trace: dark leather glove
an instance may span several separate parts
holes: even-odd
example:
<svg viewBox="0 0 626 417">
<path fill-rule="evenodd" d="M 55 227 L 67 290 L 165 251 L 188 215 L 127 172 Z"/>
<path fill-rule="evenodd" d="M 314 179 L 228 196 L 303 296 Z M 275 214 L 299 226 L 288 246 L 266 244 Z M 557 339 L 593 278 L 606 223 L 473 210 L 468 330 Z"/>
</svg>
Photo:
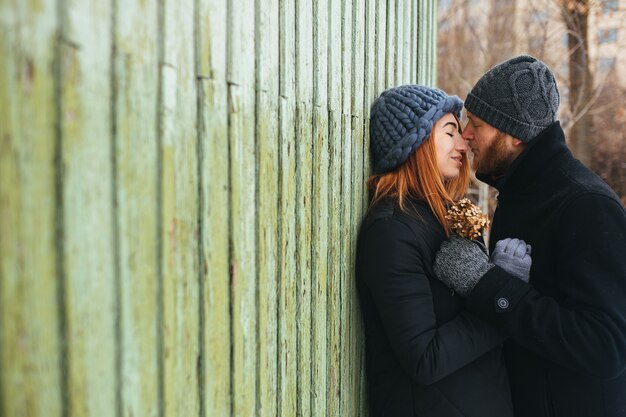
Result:
<svg viewBox="0 0 626 417">
<path fill-rule="evenodd" d="M 509 273 L 526 282 L 529 282 L 529 274 L 532 262 L 531 255 L 531 246 L 527 244 L 522 240 L 514 238 L 507 238 L 497 242 L 491 257 L 491 262 L 503 269 Z"/>
<path fill-rule="evenodd" d="M 434 264 L 434 271 L 440 281 L 442 281 L 448 287 L 453 289 L 462 296 L 467 296 L 476 284 L 485 273 L 494 266 L 489 260 L 488 256 L 480 246 L 480 243 L 459 237 L 458 235 L 452 235 L 449 239 L 443 242 L 439 251 L 437 252 Z"/>
</svg>

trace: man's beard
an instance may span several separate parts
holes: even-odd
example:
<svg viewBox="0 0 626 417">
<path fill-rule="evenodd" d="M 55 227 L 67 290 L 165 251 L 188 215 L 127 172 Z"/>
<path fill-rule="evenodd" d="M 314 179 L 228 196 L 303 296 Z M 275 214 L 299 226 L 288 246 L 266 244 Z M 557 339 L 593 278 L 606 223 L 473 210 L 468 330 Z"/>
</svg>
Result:
<svg viewBox="0 0 626 417">
<path fill-rule="evenodd" d="M 508 169 L 516 157 L 508 151 L 505 142 L 505 134 L 499 131 L 494 139 L 488 147 L 479 153 L 478 158 L 474 155 L 472 163 L 472 167 L 477 173 L 490 175 L 494 177 L 498 177 L 504 174 Z"/>
</svg>

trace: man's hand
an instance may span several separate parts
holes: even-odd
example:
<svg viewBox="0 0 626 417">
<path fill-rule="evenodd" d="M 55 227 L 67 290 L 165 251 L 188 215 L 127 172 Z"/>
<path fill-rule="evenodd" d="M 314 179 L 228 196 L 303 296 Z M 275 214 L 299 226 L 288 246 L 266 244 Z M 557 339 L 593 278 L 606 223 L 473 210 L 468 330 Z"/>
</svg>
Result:
<svg viewBox="0 0 626 417">
<path fill-rule="evenodd" d="M 503 269 L 509 273 L 526 282 L 529 282 L 529 274 L 532 262 L 531 255 L 531 246 L 527 244 L 522 240 L 514 238 L 507 238 L 497 242 L 491 257 L 491 262 Z"/>
<path fill-rule="evenodd" d="M 452 235 L 449 239 L 443 242 L 439 251 L 437 252 L 434 265 L 434 270 L 439 280 L 449 287 L 453 289 L 462 296 L 467 296 L 476 284 L 485 273 L 494 266 L 489 260 L 488 256 L 479 245 L 479 243 L 460 237 L 457 235 Z"/>
</svg>

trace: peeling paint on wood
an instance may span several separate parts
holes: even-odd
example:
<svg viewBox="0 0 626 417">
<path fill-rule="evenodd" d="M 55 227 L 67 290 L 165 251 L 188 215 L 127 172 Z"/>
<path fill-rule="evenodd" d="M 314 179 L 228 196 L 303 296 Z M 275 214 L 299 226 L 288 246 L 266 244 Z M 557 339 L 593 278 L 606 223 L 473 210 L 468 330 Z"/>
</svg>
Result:
<svg viewBox="0 0 626 417">
<path fill-rule="evenodd" d="M 279 185 L 279 215 L 280 263 L 278 313 L 279 326 L 278 331 L 279 350 L 278 354 L 279 366 L 279 382 L 278 415 L 296 416 L 297 410 L 297 297 L 296 248 L 297 244 L 296 223 L 296 159 L 291 151 L 297 141 L 295 110 L 296 106 L 295 87 L 295 0 L 284 0 L 279 2 L 279 57 L 280 71 L 279 90 L 281 98 L 279 104 Z"/>
<path fill-rule="evenodd" d="M 194 39 L 194 1 L 163 0 L 163 54 L 161 67 L 162 88 L 160 113 L 162 165 L 159 174 L 161 178 L 161 226 L 163 243 L 161 256 L 162 284 L 162 327 L 161 331 L 163 347 L 162 367 L 163 371 L 163 415 L 168 416 L 197 415 L 199 410 L 197 360 L 200 350 L 198 337 L 199 307 L 198 257 L 196 248 L 198 244 L 198 227 L 197 122 L 197 86 L 195 74 Z"/>
<path fill-rule="evenodd" d="M 279 82 L 279 51 L 277 47 L 279 40 L 279 0 L 257 0 L 256 5 L 258 27 L 256 40 L 258 63 L 257 72 L 257 115 L 256 119 L 257 149 L 257 185 L 258 205 L 257 240 L 258 278 L 258 314 L 257 318 L 258 338 L 258 359 L 257 390 L 258 406 L 257 415 L 278 416 L 278 325 L 277 314 L 279 303 L 278 297 L 279 259 L 280 246 L 279 235 L 279 148 L 278 137 L 279 97 L 277 93 Z"/>
<path fill-rule="evenodd" d="M 159 262 L 156 242 L 159 221 L 155 204 L 157 200 L 157 165 L 158 137 L 157 132 L 158 54 L 157 44 L 147 40 L 156 39 L 158 32 L 156 2 L 141 3 L 131 2 L 125 5 L 123 13 L 116 13 L 114 42 L 115 46 L 114 65 L 115 129 L 114 134 L 116 170 L 115 175 L 117 237 L 119 294 L 119 372 L 120 407 L 124 416 L 157 415 L 159 404 L 158 380 L 157 313 L 157 271 Z"/>
<path fill-rule="evenodd" d="M 63 412 L 62 388 L 59 382 L 62 378 L 57 289 L 58 253 L 56 249 L 55 208 L 55 101 L 55 77 L 50 71 L 56 61 L 56 24 L 55 5 L 53 1 L 41 2 L 38 8 L 32 9 L 25 2 L 13 0 L 0 5 L 0 55 L 3 61 L 0 70 L 0 196 L 0 415 L 7 416 L 60 417 Z"/>
<path fill-rule="evenodd" d="M 228 26 L 231 48 L 228 53 L 229 100 L 238 104 L 235 111 L 229 115 L 230 183 L 230 244 L 232 261 L 238 269 L 237 290 L 231 294 L 232 362 L 232 411 L 235 416 L 250 417 L 257 415 L 257 380 L 258 364 L 256 352 L 258 347 L 256 319 L 258 314 L 256 293 L 257 289 L 257 247 L 256 242 L 257 218 L 256 174 L 255 107 L 256 96 L 255 91 L 255 0 L 243 0 L 229 7 Z"/>
<path fill-rule="evenodd" d="M 229 239 L 230 211 L 229 182 L 228 91 L 226 78 L 227 62 L 227 48 L 223 47 L 227 40 L 227 8 L 226 0 L 199 1 L 198 20 L 198 62 L 200 75 L 210 77 L 201 80 L 199 114 L 202 118 L 200 136 L 202 153 L 200 162 L 201 210 L 202 261 L 206 266 L 202 311 L 204 319 L 204 373 L 203 377 L 205 413 L 202 417 L 226 417 L 231 415 L 232 392 L 231 357 L 231 322 L 230 283 L 231 275 Z"/>
<path fill-rule="evenodd" d="M 112 208 L 111 100 L 110 55 L 112 44 L 110 25 L 112 9 L 110 3 L 65 2 L 63 12 L 67 17 L 63 29 L 63 38 L 60 99 L 64 117 L 61 121 L 63 224 L 63 257 L 65 288 L 66 337 L 68 360 L 68 393 L 70 414 L 77 417 L 96 415 L 113 416 L 117 410 L 115 320 L 116 314 L 114 252 Z"/>
</svg>

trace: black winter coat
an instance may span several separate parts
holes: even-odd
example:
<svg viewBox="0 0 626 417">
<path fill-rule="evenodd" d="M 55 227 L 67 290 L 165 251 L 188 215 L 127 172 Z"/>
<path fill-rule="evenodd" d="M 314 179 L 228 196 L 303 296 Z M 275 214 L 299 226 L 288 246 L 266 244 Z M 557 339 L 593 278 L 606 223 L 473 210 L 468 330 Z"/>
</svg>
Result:
<svg viewBox="0 0 626 417">
<path fill-rule="evenodd" d="M 402 212 L 389 201 L 383 201 L 370 210 L 361 227 L 358 243 L 356 266 L 356 279 L 365 331 L 368 387 L 372 416 L 414 417 L 504 417 L 513 416 L 508 381 L 501 353 L 502 334 L 465 310 L 464 301 L 436 279 L 432 267 L 435 254 L 446 235 L 430 210 L 419 202 L 414 201 L 415 213 L 410 215 Z"/>
<path fill-rule="evenodd" d="M 532 265 L 529 285 L 509 275 L 496 266 L 481 279 L 468 298 L 468 309 L 511 335 L 513 340 L 505 342 L 504 354 L 510 379 L 516 417 L 625 417 L 626 411 L 626 214 L 623 206 L 613 191 L 597 176 L 575 159 L 566 146 L 562 129 L 557 121 L 534 139 L 517 159 L 505 177 L 497 182 L 485 177 L 479 178 L 499 188 L 498 204 L 494 217 L 490 241 L 491 248 L 501 238 L 514 237 L 523 239 L 532 246 Z"/>
</svg>

